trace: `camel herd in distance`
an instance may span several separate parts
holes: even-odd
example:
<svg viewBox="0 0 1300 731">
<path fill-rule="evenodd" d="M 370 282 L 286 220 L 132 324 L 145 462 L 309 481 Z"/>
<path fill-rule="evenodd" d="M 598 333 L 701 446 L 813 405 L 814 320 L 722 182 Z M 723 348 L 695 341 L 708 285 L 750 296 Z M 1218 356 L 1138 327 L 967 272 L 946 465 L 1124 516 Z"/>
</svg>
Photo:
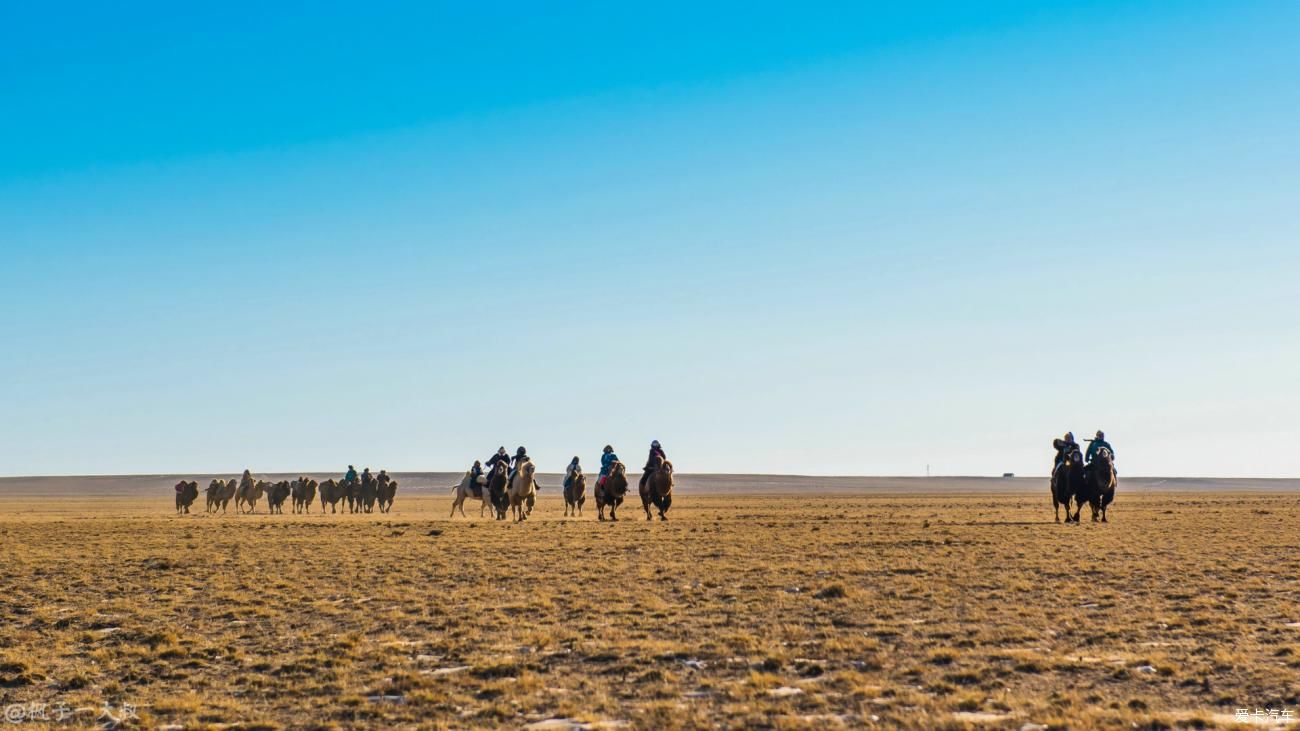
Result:
<svg viewBox="0 0 1300 731">
<path fill-rule="evenodd" d="M 364 475 L 356 481 L 328 479 L 322 482 L 303 476 L 293 480 L 270 481 L 254 479 L 247 470 L 239 479 L 213 479 L 205 491 L 207 513 L 227 513 L 232 499 L 237 513 L 256 513 L 259 502 L 265 497 L 269 514 L 283 514 L 283 504 L 291 500 L 292 513 L 310 513 L 312 504 L 319 498 L 321 512 L 372 513 L 377 506 L 381 513 L 388 513 L 393 505 L 398 483 L 383 470 L 376 476 Z M 513 519 L 521 523 L 532 514 L 536 501 L 537 484 L 535 467 L 529 460 L 511 475 L 503 461 L 477 479 L 467 470 L 459 483 L 451 487 L 453 495 L 452 518 L 458 510 L 465 518 L 464 503 L 468 498 L 481 501 L 480 518 L 489 513 L 497 520 Z M 641 476 L 639 494 L 647 520 L 653 520 L 652 508 L 665 521 L 673 499 L 674 475 L 672 462 L 656 457 Z M 617 519 L 617 509 L 623 504 L 629 485 L 625 464 L 615 461 L 608 477 L 597 482 L 593 492 L 600 521 Z M 564 483 L 565 516 L 581 517 L 586 500 L 587 482 L 585 474 L 579 468 Z M 199 495 L 199 482 L 182 480 L 174 486 L 177 515 L 189 514 Z"/>
<path fill-rule="evenodd" d="M 292 513 L 310 513 L 312 503 L 319 497 L 321 513 L 325 513 L 327 505 L 330 512 L 372 513 L 377 506 L 381 513 L 390 512 L 399 483 L 381 470 L 378 476 L 352 481 L 328 479 L 322 482 L 300 475 L 297 479 L 273 482 L 253 479 L 247 470 L 240 479 L 213 479 L 206 490 L 206 513 L 226 513 L 230 502 L 234 499 L 236 511 L 242 513 L 256 513 L 258 503 L 265 496 L 267 503 L 267 511 L 272 514 L 283 514 L 283 504 L 292 498 Z M 177 514 L 188 514 L 198 495 L 198 483 L 194 481 L 181 481 L 175 486 Z"/>
</svg>

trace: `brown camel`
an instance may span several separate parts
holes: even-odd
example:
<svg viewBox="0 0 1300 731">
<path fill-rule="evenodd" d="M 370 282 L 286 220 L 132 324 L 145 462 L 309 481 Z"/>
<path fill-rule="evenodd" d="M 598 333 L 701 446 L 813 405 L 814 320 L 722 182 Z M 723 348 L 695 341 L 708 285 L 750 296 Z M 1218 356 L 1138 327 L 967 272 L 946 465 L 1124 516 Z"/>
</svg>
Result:
<svg viewBox="0 0 1300 731">
<path fill-rule="evenodd" d="M 563 489 L 563 495 L 565 503 L 565 516 L 580 516 L 582 508 L 586 500 L 586 482 L 585 475 L 579 468 Z"/>
<path fill-rule="evenodd" d="M 492 504 L 498 520 L 505 520 L 510 506 L 508 467 L 502 460 L 495 465 L 489 478 L 488 489 L 488 497 Z"/>
<path fill-rule="evenodd" d="M 310 512 L 310 506 L 315 498 L 318 486 L 317 481 L 301 476 L 291 484 L 292 510 L 296 513 Z"/>
<path fill-rule="evenodd" d="M 219 507 L 224 514 L 227 510 L 227 507 L 230 501 L 235 497 L 238 487 L 238 483 L 234 478 L 227 481 L 214 480 L 208 489 L 209 501 L 208 506 L 213 512 Z"/>
<path fill-rule="evenodd" d="M 240 482 L 235 498 L 237 510 L 244 512 L 255 512 L 257 503 L 263 496 L 270 484 L 261 480 L 254 480 L 246 476 Z M 249 510 L 242 511 L 242 506 L 246 504 Z"/>
<path fill-rule="evenodd" d="M 328 504 L 331 513 L 338 513 L 338 503 L 346 497 L 346 482 L 342 483 L 338 482 L 333 479 L 328 479 L 319 485 L 319 495 L 322 514 Z"/>
<path fill-rule="evenodd" d="M 213 479 L 205 491 L 206 501 L 206 512 L 212 512 L 217 508 L 219 503 L 218 496 L 221 490 L 224 489 L 225 483 L 221 480 Z"/>
<path fill-rule="evenodd" d="M 283 503 L 289 498 L 292 489 L 289 481 L 285 480 L 274 483 L 267 488 L 268 511 L 274 514 L 283 514 Z"/>
<path fill-rule="evenodd" d="M 381 470 L 380 474 L 377 481 L 377 498 L 379 510 L 383 513 L 388 513 L 391 509 L 397 488 L 397 482 L 390 477 L 385 471 Z"/>
<path fill-rule="evenodd" d="M 198 483 L 195 481 L 186 482 L 181 480 L 175 487 L 175 493 L 176 509 L 178 514 L 188 514 L 191 506 L 197 498 L 198 494 Z"/>
<path fill-rule="evenodd" d="M 661 520 L 666 520 L 666 513 L 672 504 L 673 470 L 672 463 L 656 455 L 651 461 L 650 468 L 643 477 L 640 486 L 640 495 L 648 520 L 653 520 L 650 509 L 651 503 L 656 507 Z"/>
<path fill-rule="evenodd" d="M 601 522 L 606 520 L 604 510 L 607 505 L 610 510 L 610 520 L 617 521 L 616 512 L 617 507 L 621 505 L 628 490 L 628 481 L 626 475 L 626 466 L 621 462 L 616 462 L 612 465 L 610 473 L 602 484 L 598 481 L 594 494 L 598 510 L 598 517 Z"/>
<path fill-rule="evenodd" d="M 355 492 L 354 496 L 355 500 L 355 511 L 369 513 L 373 512 L 377 497 L 378 485 L 377 477 L 371 476 L 369 479 L 363 474 L 360 485 Z"/>
</svg>

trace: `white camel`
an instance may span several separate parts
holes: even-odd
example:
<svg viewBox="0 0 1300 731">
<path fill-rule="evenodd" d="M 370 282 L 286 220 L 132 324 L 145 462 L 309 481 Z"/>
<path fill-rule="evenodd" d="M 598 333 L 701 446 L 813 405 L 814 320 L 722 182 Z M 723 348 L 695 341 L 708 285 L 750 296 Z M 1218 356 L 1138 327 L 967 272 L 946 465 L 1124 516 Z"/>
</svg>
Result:
<svg viewBox="0 0 1300 731">
<path fill-rule="evenodd" d="M 451 488 L 455 497 L 450 517 L 453 517 L 458 509 L 463 517 L 467 517 L 463 505 L 467 498 L 481 498 L 480 517 L 484 517 L 484 512 L 491 509 L 490 492 L 486 484 L 486 476 L 480 476 L 476 482 L 468 470 L 460 482 Z"/>
</svg>

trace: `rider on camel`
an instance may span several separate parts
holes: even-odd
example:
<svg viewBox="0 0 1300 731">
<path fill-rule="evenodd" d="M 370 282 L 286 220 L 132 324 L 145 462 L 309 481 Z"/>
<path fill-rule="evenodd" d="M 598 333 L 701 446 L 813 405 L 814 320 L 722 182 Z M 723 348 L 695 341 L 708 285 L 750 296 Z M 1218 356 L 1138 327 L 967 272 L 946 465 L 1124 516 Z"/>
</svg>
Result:
<svg viewBox="0 0 1300 731">
<path fill-rule="evenodd" d="M 640 482 L 640 486 L 644 487 L 646 481 L 654 468 L 654 464 L 656 456 L 666 462 L 666 455 L 658 440 L 653 440 L 651 444 L 647 461 Z"/>
<path fill-rule="evenodd" d="M 1072 432 L 1067 432 L 1064 437 L 1053 441 L 1053 445 L 1056 451 L 1053 473 L 1061 465 L 1072 451 L 1078 450 L 1079 447 Z"/>
<path fill-rule="evenodd" d="M 569 488 L 576 476 L 582 472 L 578 456 L 574 456 L 566 469 L 563 485 L 565 489 Z"/>
<path fill-rule="evenodd" d="M 619 462 L 619 459 L 611 445 L 606 445 L 603 449 L 601 460 L 601 468 L 599 472 L 597 483 L 597 487 L 603 486 L 612 471 L 613 465 Z"/>
</svg>

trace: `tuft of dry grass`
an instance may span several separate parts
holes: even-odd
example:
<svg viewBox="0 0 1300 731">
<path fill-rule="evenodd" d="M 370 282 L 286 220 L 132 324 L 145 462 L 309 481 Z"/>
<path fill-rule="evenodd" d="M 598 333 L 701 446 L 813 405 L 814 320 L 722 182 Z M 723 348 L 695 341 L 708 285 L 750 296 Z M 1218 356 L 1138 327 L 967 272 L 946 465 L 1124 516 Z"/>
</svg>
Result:
<svg viewBox="0 0 1300 731">
<path fill-rule="evenodd" d="M 62 498 L 42 507 L 0 498 L 0 535 L 7 557 L 0 575 L 0 705 L 40 703 L 90 709 L 131 704 L 140 727 L 328 728 L 494 728 L 562 718 L 585 724 L 624 722 L 635 728 L 1022 728 L 1227 728 L 1237 707 L 1300 708 L 1300 555 L 1294 535 L 1300 508 L 1294 495 L 1122 494 L 1108 525 L 1055 525 L 1044 495 L 682 496 L 668 523 L 561 518 L 560 501 L 544 496 L 534 520 L 522 525 L 446 518 L 449 497 L 401 495 L 391 515 L 172 515 L 168 500 Z"/>
</svg>

